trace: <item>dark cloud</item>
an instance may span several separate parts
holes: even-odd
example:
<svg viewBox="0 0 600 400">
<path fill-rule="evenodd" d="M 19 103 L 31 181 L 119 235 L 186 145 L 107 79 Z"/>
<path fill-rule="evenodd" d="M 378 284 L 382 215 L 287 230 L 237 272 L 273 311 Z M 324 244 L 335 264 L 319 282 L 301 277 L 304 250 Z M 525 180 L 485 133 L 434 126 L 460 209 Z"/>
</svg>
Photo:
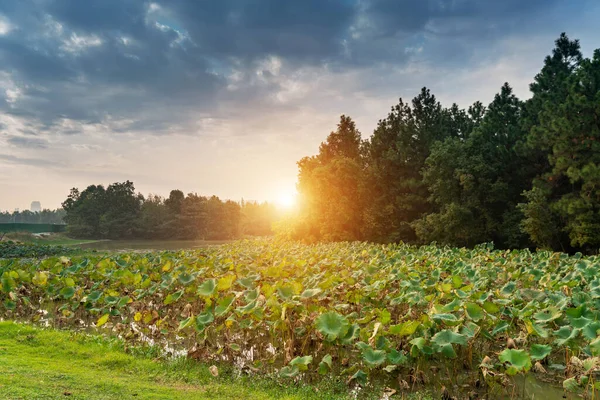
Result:
<svg viewBox="0 0 600 400">
<path fill-rule="evenodd" d="M 211 1 L 189 0 L 5 0 L 0 3 L 0 11 L 10 22 L 11 30 L 0 37 L 0 74 L 5 74 L 19 91 L 9 99 L 3 92 L 0 78 L 0 111 L 39 122 L 40 129 L 49 129 L 65 119 L 96 124 L 119 121 L 114 131 L 140 130 L 167 132 L 173 127 L 190 128 L 199 117 L 215 113 L 227 114 L 220 101 L 227 98 L 229 106 L 242 107 L 259 102 L 281 88 L 278 71 L 260 67 L 269 57 L 277 57 L 282 73 L 292 74 L 304 67 L 324 67 L 336 71 L 385 63 L 399 65 L 418 57 L 441 63 L 466 62 L 475 47 L 483 42 L 490 46 L 498 39 L 520 30 L 533 29 L 541 24 L 535 16 L 553 9 L 559 0 L 339 0 L 227 0 Z M 232 86 L 233 75 L 239 76 Z"/>
<path fill-rule="evenodd" d="M 183 27 L 200 50 L 217 57 L 232 57 L 244 60 L 253 60 L 269 55 L 276 55 L 298 61 L 311 62 L 319 62 L 337 57 L 343 50 L 343 40 L 346 36 L 349 28 L 356 16 L 357 6 L 353 1 L 327 0 L 284 1 L 278 0 L 259 0 L 241 1 L 237 0 L 209 1 L 163 0 L 159 3 L 164 9 L 165 15 Z"/>
<path fill-rule="evenodd" d="M 16 136 L 12 135 L 8 137 L 7 142 L 8 143 L 14 146 L 22 148 L 47 148 L 49 143 L 45 140 L 38 138 L 32 137 Z"/>
</svg>

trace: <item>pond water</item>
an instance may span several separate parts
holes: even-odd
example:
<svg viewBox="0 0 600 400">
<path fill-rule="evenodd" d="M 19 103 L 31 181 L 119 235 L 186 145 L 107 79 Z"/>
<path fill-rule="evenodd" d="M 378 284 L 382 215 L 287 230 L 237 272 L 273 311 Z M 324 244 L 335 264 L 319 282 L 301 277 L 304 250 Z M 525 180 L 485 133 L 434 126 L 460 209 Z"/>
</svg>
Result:
<svg viewBox="0 0 600 400">
<path fill-rule="evenodd" d="M 91 249 L 103 251 L 147 250 L 187 250 L 196 249 L 225 244 L 232 242 L 227 240 L 223 241 L 189 240 L 171 240 L 167 241 L 163 240 L 103 240 L 79 245 L 78 247 L 85 249 Z"/>
</svg>

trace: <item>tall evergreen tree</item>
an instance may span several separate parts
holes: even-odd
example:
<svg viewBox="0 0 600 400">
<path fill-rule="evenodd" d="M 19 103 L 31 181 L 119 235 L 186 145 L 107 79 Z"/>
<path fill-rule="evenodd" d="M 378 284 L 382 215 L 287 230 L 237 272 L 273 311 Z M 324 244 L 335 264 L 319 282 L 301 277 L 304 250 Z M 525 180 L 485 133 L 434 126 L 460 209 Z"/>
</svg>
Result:
<svg viewBox="0 0 600 400">
<path fill-rule="evenodd" d="M 567 92 L 566 98 L 550 111 L 550 106 L 545 104 L 534 132 L 544 140 L 542 150 L 547 150 L 550 169 L 534 182 L 534 188 L 527 193 L 528 203 L 522 207 L 527 217 L 524 225 L 525 229 L 539 246 L 567 249 L 580 249 L 588 252 L 596 250 L 600 245 L 600 50 L 596 50 L 593 59 L 578 60 L 578 67 L 572 70 L 566 84 Z"/>
<path fill-rule="evenodd" d="M 413 222 L 432 210 L 428 199 L 427 186 L 423 183 L 421 172 L 433 144 L 447 137 L 464 137 L 472 128 L 472 121 L 469 115 L 454 105 L 449 109 L 444 109 L 431 92 L 424 87 L 420 94 L 412 100 L 412 104 L 408 105 L 400 99 L 399 104 L 393 107 L 387 118 L 380 121 L 367 147 L 369 203 L 365 216 L 367 234 L 372 240 L 383 241 L 416 241 Z"/>
<path fill-rule="evenodd" d="M 526 103 L 522 121 L 524 129 L 528 131 L 529 168 L 535 177 L 531 188 L 525 193 L 526 201 L 520 206 L 525 216 L 523 228 L 537 246 L 558 250 L 569 250 L 571 246 L 569 236 L 564 227 L 567 221 L 551 206 L 556 200 L 571 191 L 570 184 L 564 175 L 557 175 L 553 172 L 552 159 L 553 148 L 561 139 L 557 137 L 553 126 L 555 115 L 569 95 L 569 83 L 583 59 L 578 40 L 570 40 L 564 32 L 556 41 L 552 54 L 545 59 L 543 68 L 529 87 L 533 95 Z"/>
<path fill-rule="evenodd" d="M 522 104 L 513 93 L 509 85 L 505 84 L 489 106 L 479 125 L 466 140 L 451 138 L 435 145 L 424 169 L 424 181 L 427 185 L 431 194 L 430 200 L 439 210 L 425 216 L 415 224 L 420 240 L 425 242 L 436 241 L 447 244 L 466 246 L 471 246 L 484 241 L 493 241 L 502 247 L 522 245 L 525 240 L 519 229 L 520 213 L 516 207 L 521 199 L 521 193 L 528 184 L 527 177 L 522 174 L 525 160 L 521 151 L 525 136 L 520 126 Z"/>
<path fill-rule="evenodd" d="M 299 168 L 298 189 L 301 205 L 301 220 L 295 228 L 295 236 L 308 238 L 312 240 L 358 240 L 362 238 L 363 182 L 364 163 L 362 153 L 362 143 L 360 133 L 351 118 L 346 116 L 341 116 L 337 129 L 329 135 L 326 141 L 321 144 L 318 155 L 304 158 L 298 162 Z"/>
</svg>

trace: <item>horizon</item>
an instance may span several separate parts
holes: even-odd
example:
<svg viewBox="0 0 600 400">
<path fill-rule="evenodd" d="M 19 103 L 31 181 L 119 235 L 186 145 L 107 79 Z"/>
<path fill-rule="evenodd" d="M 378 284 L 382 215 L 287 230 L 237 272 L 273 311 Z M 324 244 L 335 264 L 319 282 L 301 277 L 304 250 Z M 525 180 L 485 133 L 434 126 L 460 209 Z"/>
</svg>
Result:
<svg viewBox="0 0 600 400">
<path fill-rule="evenodd" d="M 600 29 L 595 20 L 600 4 L 592 1 L 504 2 L 500 4 L 475 0 L 427 7 L 420 2 L 398 4 L 392 1 L 337 2 L 333 1 L 279 2 L 270 8 L 268 1 L 249 8 L 237 0 L 210 6 L 194 2 L 138 1 L 108 2 L 48 1 L 43 3 L 9 0 L 0 7 L 0 210 L 28 209 L 32 201 L 41 201 L 42 208 L 57 209 L 74 186 L 82 190 L 89 185 L 133 180 L 139 193 L 166 196 L 172 188 L 237 201 L 243 198 L 274 202 L 294 194 L 298 171 L 296 163 L 304 156 L 316 154 L 325 137 L 334 130 L 340 114 L 351 116 L 365 140 L 399 97 L 408 102 L 426 85 L 444 106 L 467 107 L 478 99 L 487 104 L 507 81 L 521 100 L 531 97 L 528 88 L 561 31 L 580 41 L 584 55 L 590 56 Z"/>
</svg>

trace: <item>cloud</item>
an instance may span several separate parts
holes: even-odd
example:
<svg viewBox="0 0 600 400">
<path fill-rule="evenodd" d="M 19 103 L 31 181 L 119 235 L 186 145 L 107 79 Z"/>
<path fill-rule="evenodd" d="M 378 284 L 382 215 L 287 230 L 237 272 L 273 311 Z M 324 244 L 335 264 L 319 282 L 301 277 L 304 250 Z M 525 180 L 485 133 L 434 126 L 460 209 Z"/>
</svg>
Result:
<svg viewBox="0 0 600 400">
<path fill-rule="evenodd" d="M 276 99 L 285 106 L 287 99 L 281 92 L 293 93 L 295 77 L 309 67 L 335 72 L 361 68 L 367 70 L 382 63 L 401 67 L 416 61 L 463 62 L 473 54 L 475 43 L 485 40 L 491 41 L 531 25 L 539 26 L 533 16 L 554 9 L 559 0 L 542 1 L 426 0 L 223 0 L 218 2 L 186 0 L 157 0 L 153 2 L 134 0 L 6 0 L 0 7 L 1 20 L 7 27 L 0 36 L 0 72 L 7 76 L 4 90 L 0 87 L 0 111 L 39 122 L 43 129 L 49 129 L 65 119 L 100 124 L 110 121 L 122 121 L 120 131 L 150 131 L 161 134 L 185 131 L 200 134 L 198 121 L 207 118 L 222 118 L 231 111 L 223 108 L 223 101 L 236 108 L 252 102 L 262 103 L 264 98 Z M 281 65 L 280 71 L 269 70 L 268 64 L 275 60 Z"/>
<path fill-rule="evenodd" d="M 33 148 L 42 149 L 48 147 L 48 142 L 42 139 L 33 137 L 15 136 L 9 136 L 6 141 L 11 145 L 22 148 Z"/>
<path fill-rule="evenodd" d="M 599 47 L 594 41 L 600 32 L 595 19 L 600 9 L 596 0 L 501 0 L 218 0 L 2 0 L 0 8 L 0 174 L 47 189 L 50 181 L 62 188 L 44 203 L 59 204 L 69 187 L 101 179 L 105 184 L 115 180 L 138 179 L 141 190 L 163 193 L 174 187 L 231 198 L 267 199 L 265 188 L 295 181 L 296 160 L 315 151 L 342 113 L 353 117 L 366 138 L 399 97 L 409 100 L 425 85 L 447 105 L 454 101 L 465 107 L 477 99 L 487 102 L 506 80 L 513 84 L 522 98 L 528 95 L 527 86 L 552 48 L 553 40 L 563 31 L 582 39 L 582 45 Z M 0 190 L 0 207 L 16 195 Z M 39 174 L 28 173 L 37 167 Z"/>
<path fill-rule="evenodd" d="M 0 160 L 9 164 L 13 164 L 30 166 L 39 167 L 52 167 L 61 165 L 60 162 L 42 159 L 34 158 L 21 157 L 8 154 L 0 154 Z"/>
</svg>

